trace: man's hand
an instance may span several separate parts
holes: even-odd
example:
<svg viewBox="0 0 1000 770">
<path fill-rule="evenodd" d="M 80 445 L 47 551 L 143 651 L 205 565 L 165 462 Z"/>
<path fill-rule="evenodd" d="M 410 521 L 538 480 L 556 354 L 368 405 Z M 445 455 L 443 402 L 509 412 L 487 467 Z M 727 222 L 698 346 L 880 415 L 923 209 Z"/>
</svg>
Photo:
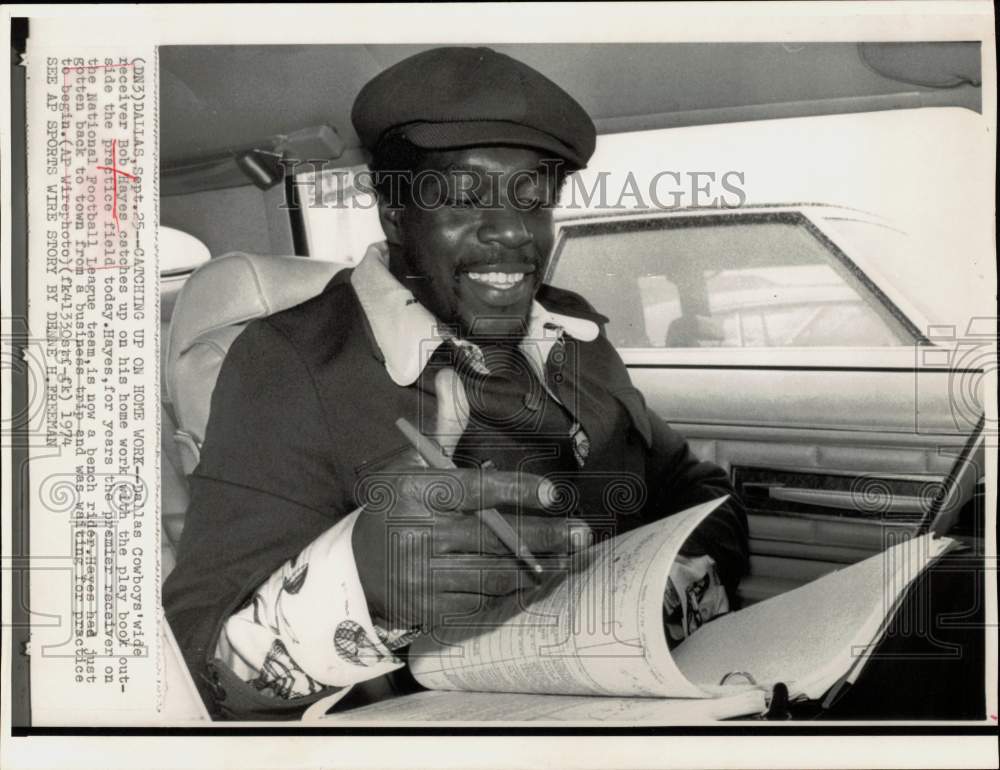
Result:
<svg viewBox="0 0 1000 770">
<path fill-rule="evenodd" d="M 428 469 L 415 450 L 406 454 L 388 474 L 370 478 L 358 500 L 364 507 L 354 527 L 352 543 L 362 586 L 373 613 L 394 628 L 422 626 L 431 629 L 447 615 L 467 614 L 503 596 L 533 585 L 531 573 L 474 514 L 477 510 L 505 505 L 523 509 L 541 510 L 554 502 L 551 482 L 531 474 L 469 469 L 442 470 Z M 545 564 L 545 557 L 564 556 L 590 543 L 590 531 L 582 521 L 569 522 L 566 518 L 521 514 L 512 523 L 525 546 Z M 450 456 L 468 422 L 468 408 L 461 382 L 451 369 L 441 371 L 435 380 L 438 408 L 434 438 Z"/>
</svg>

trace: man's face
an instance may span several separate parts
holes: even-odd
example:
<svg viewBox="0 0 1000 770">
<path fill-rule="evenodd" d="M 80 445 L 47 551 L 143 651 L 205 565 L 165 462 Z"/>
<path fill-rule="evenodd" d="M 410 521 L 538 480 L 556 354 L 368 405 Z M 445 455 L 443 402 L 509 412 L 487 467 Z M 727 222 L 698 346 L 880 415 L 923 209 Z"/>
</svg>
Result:
<svg viewBox="0 0 1000 770">
<path fill-rule="evenodd" d="M 390 270 L 412 291 L 415 297 L 443 323 L 457 325 L 461 336 L 468 338 L 501 337 L 522 338 L 532 302 L 540 285 L 553 243 L 552 207 L 556 204 L 558 193 L 554 162 L 545 162 L 540 151 L 518 147 L 477 147 L 427 153 L 417 171 L 408 200 L 387 232 L 390 245 Z"/>
</svg>

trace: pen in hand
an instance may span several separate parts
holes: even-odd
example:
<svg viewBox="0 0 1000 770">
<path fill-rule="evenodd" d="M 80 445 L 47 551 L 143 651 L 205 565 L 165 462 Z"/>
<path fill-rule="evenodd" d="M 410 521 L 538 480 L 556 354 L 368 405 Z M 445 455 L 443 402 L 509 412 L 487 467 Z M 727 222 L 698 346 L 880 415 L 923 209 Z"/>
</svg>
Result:
<svg viewBox="0 0 1000 770">
<path fill-rule="evenodd" d="M 478 510 L 477 516 L 498 538 L 510 550 L 536 575 L 542 574 L 543 570 L 542 566 L 526 546 L 522 544 L 515 530 L 495 508 Z M 434 440 L 424 435 L 405 418 L 399 418 L 395 424 L 429 466 L 436 469 L 456 469 L 457 467 Z"/>
</svg>

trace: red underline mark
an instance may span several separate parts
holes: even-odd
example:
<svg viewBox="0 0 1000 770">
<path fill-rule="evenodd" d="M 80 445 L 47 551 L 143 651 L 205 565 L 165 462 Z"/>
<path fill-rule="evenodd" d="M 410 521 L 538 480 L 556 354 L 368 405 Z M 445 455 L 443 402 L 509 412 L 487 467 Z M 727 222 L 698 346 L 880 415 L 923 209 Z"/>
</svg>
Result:
<svg viewBox="0 0 1000 770">
<path fill-rule="evenodd" d="M 69 87 L 69 81 L 70 73 L 80 73 L 98 69 L 130 69 L 136 66 L 135 62 L 128 63 L 73 66 L 66 66 L 62 67 L 64 93 Z M 63 199 L 65 211 L 69 212 L 70 178 L 69 166 L 73 154 L 67 152 L 64 167 Z M 115 204 L 114 219 L 120 232 L 120 225 L 117 214 L 117 174 L 124 174 L 134 180 L 138 178 L 116 168 L 116 159 L 113 158 L 113 166 L 110 170 L 105 167 L 97 167 L 114 171 Z M 70 111 L 68 98 L 64 103 L 62 112 L 64 120 L 68 121 Z M 61 133 L 65 140 L 66 132 Z"/>
<path fill-rule="evenodd" d="M 120 222 L 117 209 L 118 199 L 118 174 L 122 175 L 134 181 L 138 181 L 138 177 L 117 168 L 117 139 L 112 139 L 112 166 L 97 166 L 98 170 L 112 171 L 113 175 L 113 218 L 116 224 L 116 228 L 120 233 Z"/>
</svg>

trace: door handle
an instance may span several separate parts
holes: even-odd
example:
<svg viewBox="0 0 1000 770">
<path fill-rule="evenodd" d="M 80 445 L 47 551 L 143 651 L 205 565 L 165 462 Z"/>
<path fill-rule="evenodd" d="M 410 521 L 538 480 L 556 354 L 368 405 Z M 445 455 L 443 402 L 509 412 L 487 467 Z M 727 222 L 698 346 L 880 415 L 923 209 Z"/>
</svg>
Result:
<svg viewBox="0 0 1000 770">
<path fill-rule="evenodd" d="M 901 514 L 925 514 L 929 505 L 928 499 L 917 496 L 889 493 L 884 501 L 880 500 L 877 505 L 865 504 L 865 498 L 862 493 L 849 491 L 787 487 L 779 485 L 767 486 L 768 496 L 774 500 L 819 506 L 843 510 L 851 510 L 884 513 L 889 512 Z"/>
</svg>

